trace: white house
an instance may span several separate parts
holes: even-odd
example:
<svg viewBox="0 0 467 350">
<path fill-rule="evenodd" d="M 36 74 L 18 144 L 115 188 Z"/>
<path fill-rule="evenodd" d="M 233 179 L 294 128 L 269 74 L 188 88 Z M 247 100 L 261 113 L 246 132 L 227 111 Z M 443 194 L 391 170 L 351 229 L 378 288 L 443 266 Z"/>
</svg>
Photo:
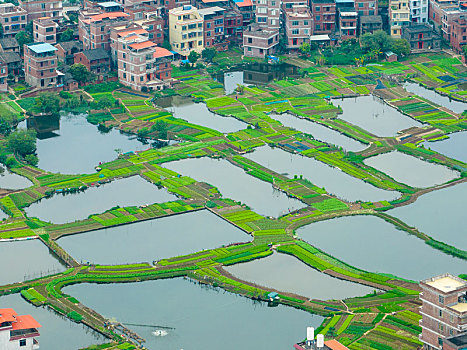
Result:
<svg viewBox="0 0 467 350">
<path fill-rule="evenodd" d="M 0 309 L 0 350 L 31 350 L 39 349 L 39 342 L 34 338 L 40 335 L 37 329 L 42 326 L 30 315 L 19 316 L 13 309 L 9 308 L 7 309 Z"/>
</svg>

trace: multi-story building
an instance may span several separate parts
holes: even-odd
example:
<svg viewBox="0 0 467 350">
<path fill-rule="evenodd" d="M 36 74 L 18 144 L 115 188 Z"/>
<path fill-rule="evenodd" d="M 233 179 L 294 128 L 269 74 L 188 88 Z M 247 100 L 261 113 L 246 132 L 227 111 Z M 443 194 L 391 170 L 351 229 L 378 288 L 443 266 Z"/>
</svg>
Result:
<svg viewBox="0 0 467 350">
<path fill-rule="evenodd" d="M 231 5 L 233 9 L 237 11 L 242 15 L 243 19 L 243 23 L 245 26 L 249 24 L 253 19 L 254 8 L 252 0 L 231 0 Z"/>
<path fill-rule="evenodd" d="M 6 64 L 8 69 L 8 74 L 13 76 L 16 81 L 22 76 L 24 76 L 23 67 L 23 61 L 17 52 L 3 52 L 1 53 L 0 54 L 0 61 Z"/>
<path fill-rule="evenodd" d="M 356 11 L 348 10 L 342 10 L 337 14 L 339 15 L 338 22 L 339 32 L 339 36 L 341 40 L 347 40 L 345 39 L 355 38 L 357 33 L 357 25 L 358 15 Z"/>
<path fill-rule="evenodd" d="M 203 19 L 204 27 L 204 45 L 207 49 L 213 47 L 219 50 L 226 50 L 228 46 L 228 42 L 225 40 L 224 21 L 224 17 L 225 9 L 220 7 L 208 7 L 197 10 Z"/>
<path fill-rule="evenodd" d="M 407 26 L 411 23 L 410 14 L 409 0 L 390 0 L 389 9 L 389 14 L 390 34 L 392 37 L 399 38 L 401 37 L 402 29 L 403 26 Z"/>
<path fill-rule="evenodd" d="M 25 30 L 27 22 L 27 11 L 22 8 L 11 3 L 0 3 L 0 23 L 3 29 L 3 36 L 8 37 L 13 36 L 20 31 Z"/>
<path fill-rule="evenodd" d="M 187 4 L 186 6 L 175 8 L 169 11 L 169 38 L 172 49 L 182 56 L 188 56 L 191 51 L 195 51 L 201 53 L 204 48 L 204 29 L 203 18 L 195 7 Z"/>
<path fill-rule="evenodd" d="M 463 54 L 463 46 L 467 44 L 467 22 L 466 17 L 462 16 L 461 18 L 455 19 L 451 22 L 450 39 L 450 43 L 453 50 L 460 54 Z"/>
<path fill-rule="evenodd" d="M 99 49 L 86 50 L 79 52 L 74 55 L 74 62 L 75 64 L 79 63 L 84 65 L 91 72 L 97 74 L 108 73 L 110 70 L 110 55 L 109 51 L 101 48 L 97 48 Z"/>
<path fill-rule="evenodd" d="M 420 296 L 422 303 L 420 310 L 422 317 L 420 324 L 422 331 L 420 338 L 424 345 L 424 348 L 428 350 L 437 349 L 441 350 L 445 339 L 449 337 L 461 335 L 467 331 L 467 281 L 449 274 L 443 274 L 420 282 L 421 291 Z"/>
<path fill-rule="evenodd" d="M 458 0 L 429 0 L 429 20 L 435 25 L 435 29 L 437 32 L 441 32 L 442 22 L 443 17 L 446 9 L 450 9 L 457 10 L 458 8 Z"/>
<path fill-rule="evenodd" d="M 378 1 L 376 0 L 355 0 L 355 9 L 357 12 L 359 16 L 369 16 L 378 15 Z"/>
<path fill-rule="evenodd" d="M 336 5 L 335 0 L 311 0 L 310 5 L 311 10 L 313 18 L 313 34 L 329 34 L 334 33 L 335 29 L 336 19 Z"/>
<path fill-rule="evenodd" d="M 57 49 L 53 46 L 47 43 L 31 43 L 33 44 L 24 45 L 24 63 L 25 79 L 28 84 L 37 88 L 40 89 L 56 87 L 58 74 L 56 70 L 57 66 L 57 57 L 55 52 Z"/>
<path fill-rule="evenodd" d="M 445 339 L 443 343 L 443 350 L 465 350 L 467 347 L 467 333 L 463 333 L 463 334 L 456 336 L 450 337 Z"/>
<path fill-rule="evenodd" d="M 78 41 L 68 41 L 66 42 L 61 42 L 55 45 L 57 49 L 56 53 L 59 61 L 63 62 L 68 65 L 72 65 L 74 62 L 74 54 L 83 51 L 83 47 L 82 42 Z"/>
<path fill-rule="evenodd" d="M 295 50 L 299 48 L 303 43 L 310 41 L 310 36 L 312 33 L 312 17 L 307 5 L 296 5 L 291 8 L 286 8 L 284 11 L 284 5 L 283 8 L 285 33 L 287 40 L 287 48 L 290 50 Z"/>
<path fill-rule="evenodd" d="M 359 16 L 359 31 L 360 35 L 367 33 L 373 33 L 373 32 L 378 30 L 382 30 L 383 26 L 382 19 L 380 15 L 376 16 Z"/>
<path fill-rule="evenodd" d="M 52 44 L 52 45 L 56 43 L 57 39 L 56 34 L 56 30 L 57 24 L 48 17 L 41 17 L 34 20 L 33 23 L 33 38 L 34 42 L 43 42 Z"/>
<path fill-rule="evenodd" d="M 234 9 L 227 9 L 224 15 L 224 29 L 226 37 L 230 41 L 241 41 L 243 36 L 243 17 L 241 13 Z"/>
<path fill-rule="evenodd" d="M 120 82 L 124 85 L 136 90 L 143 91 L 148 91 L 162 88 L 166 85 L 165 81 L 170 81 L 171 77 L 171 61 L 173 54 L 169 51 L 163 48 L 155 46 L 156 44 L 148 40 L 146 35 L 131 34 L 125 37 L 120 37 L 117 41 L 117 51 L 118 75 Z"/>
<path fill-rule="evenodd" d="M 20 48 L 18 43 L 16 39 L 13 37 L 7 37 L 5 38 L 1 38 L 0 41 L 0 52 L 15 52 L 19 53 L 20 52 Z"/>
<path fill-rule="evenodd" d="M 411 22 L 414 23 L 428 23 L 428 17 L 429 7 L 428 0 L 409 0 L 410 4 L 410 10 Z"/>
<path fill-rule="evenodd" d="M 33 21 L 35 19 L 42 17 L 51 17 L 55 21 L 61 21 L 63 17 L 63 5 L 62 0 L 18 0 L 19 6 L 23 8 L 27 13 L 27 22 Z"/>
<path fill-rule="evenodd" d="M 229 7 L 229 0 L 192 0 L 192 4 L 199 9 L 201 9 L 213 7 L 220 7 L 226 9 Z"/>
<path fill-rule="evenodd" d="M 8 68 L 7 63 L 2 60 L 0 56 L 0 91 L 3 92 L 7 92 L 8 90 L 8 84 L 7 80 L 8 74 Z"/>
<path fill-rule="evenodd" d="M 424 23 L 426 24 L 414 24 L 407 26 L 402 27 L 402 33 L 401 38 L 407 40 L 410 46 L 411 52 L 432 51 L 439 51 L 441 48 L 441 40 L 438 34 L 435 33 L 431 25 Z"/>
<path fill-rule="evenodd" d="M 30 315 L 19 316 L 13 309 L 0 309 L 0 349 L 5 350 L 31 350 L 39 349 L 39 344 L 36 338 L 40 335 L 37 329 L 42 326 Z"/>
<path fill-rule="evenodd" d="M 256 6 L 255 12 L 256 22 L 261 28 L 272 31 L 280 29 L 281 1 L 279 0 L 254 0 L 254 3 Z"/>
<path fill-rule="evenodd" d="M 110 33 L 112 27 L 127 25 L 128 14 L 121 12 L 110 12 L 98 13 L 101 11 L 94 9 L 80 11 L 79 22 L 79 37 L 83 44 L 83 48 L 87 50 L 91 49 L 102 48 L 106 50 L 110 50 Z"/>
<path fill-rule="evenodd" d="M 243 33 L 243 40 L 244 54 L 245 56 L 256 57 L 262 58 L 266 56 L 274 53 L 278 44 L 279 40 L 279 30 L 268 30 L 261 27 L 256 23 L 251 23 Z"/>
</svg>

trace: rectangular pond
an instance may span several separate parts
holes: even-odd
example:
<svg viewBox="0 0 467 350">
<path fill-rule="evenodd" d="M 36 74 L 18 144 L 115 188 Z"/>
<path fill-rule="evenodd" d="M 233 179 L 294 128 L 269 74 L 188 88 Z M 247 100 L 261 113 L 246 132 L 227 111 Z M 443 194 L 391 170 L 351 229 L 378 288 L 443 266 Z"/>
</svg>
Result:
<svg viewBox="0 0 467 350">
<path fill-rule="evenodd" d="M 385 173 L 393 178 L 397 181 L 413 187 L 424 188 L 438 185 L 459 177 L 459 172 L 450 169 L 445 166 L 434 163 L 430 163 L 420 159 L 397 151 L 381 154 L 365 159 L 364 163 Z"/>
<path fill-rule="evenodd" d="M 439 105 L 449 109 L 454 112 L 460 114 L 464 112 L 467 108 L 467 103 L 462 102 L 450 99 L 448 96 L 444 96 L 440 94 L 433 90 L 428 89 L 416 83 L 406 82 L 403 86 L 406 90 L 412 93 L 429 100 Z"/>
<path fill-rule="evenodd" d="M 242 280 L 254 283 L 258 285 L 275 289 L 282 292 L 288 292 L 314 299 L 326 300 L 333 299 L 343 299 L 351 297 L 362 296 L 372 292 L 375 289 L 362 285 L 335 278 L 320 272 L 310 267 L 296 258 L 286 254 L 274 253 L 273 255 L 265 258 L 223 268 L 236 277 Z"/>
<path fill-rule="evenodd" d="M 97 285 L 84 284 L 65 287 L 65 292 L 75 297 L 87 306 L 94 309 L 108 318 L 114 318 L 123 323 L 130 323 L 154 325 L 153 327 L 128 326 L 146 339 L 145 347 L 150 350 L 165 349 L 177 350 L 182 349 L 224 350 L 255 349 L 281 350 L 291 348 L 291 345 L 304 337 L 306 326 L 317 326 L 323 321 L 322 317 L 284 306 L 269 308 L 263 303 L 254 303 L 249 299 L 208 287 L 203 288 L 187 280 L 178 279 L 151 281 L 129 284 Z M 163 330 L 156 326 L 165 326 L 174 327 L 174 330 Z"/>
<path fill-rule="evenodd" d="M 342 119 L 376 135 L 382 137 L 391 136 L 395 136 L 397 132 L 414 126 L 421 127 L 422 124 L 408 117 L 386 104 L 380 99 L 373 96 L 361 96 L 356 98 L 332 99 L 333 104 L 340 106 L 343 110 L 343 114 L 339 114 L 338 118 Z"/>
<path fill-rule="evenodd" d="M 226 160 L 222 159 L 217 160 L 209 158 L 199 158 L 197 159 L 187 159 L 163 164 L 163 166 L 184 175 L 187 175 L 199 181 L 203 181 L 217 187 L 223 197 L 230 198 L 246 204 L 259 214 L 276 217 L 287 213 L 292 210 L 303 208 L 305 204 L 295 199 L 289 197 L 284 193 L 274 189 L 271 184 L 260 180 L 247 174 L 244 170 L 230 163 Z"/>
<path fill-rule="evenodd" d="M 392 215 L 402 220 L 408 224 L 416 227 L 421 231 L 438 240 L 454 246 L 460 249 L 467 250 L 467 232 L 465 228 L 465 213 L 467 193 L 467 183 L 463 183 L 457 185 L 425 194 L 417 199 L 415 203 L 390 210 L 388 214 Z"/>
<path fill-rule="evenodd" d="M 329 193 L 345 200 L 353 202 L 358 200 L 369 201 L 392 200 L 398 198 L 400 194 L 395 191 L 389 191 L 380 189 L 351 176 L 343 172 L 339 169 L 335 168 L 314 159 L 295 154 L 289 153 L 278 148 L 272 148 L 265 146 L 256 149 L 254 152 L 246 154 L 245 157 L 250 159 L 276 172 L 287 175 L 290 179 L 295 175 L 301 175 L 317 186 L 325 188 Z"/>
<path fill-rule="evenodd" d="M 20 315 L 30 315 L 42 326 L 39 330 L 40 335 L 37 339 L 41 350 L 75 350 L 90 346 L 94 344 L 98 344 L 108 342 L 108 340 L 98 333 L 81 324 L 78 324 L 44 307 L 36 307 L 28 303 L 18 294 L 14 294 L 0 297 L 0 308 L 12 308 Z"/>
<path fill-rule="evenodd" d="M 157 104 L 173 114 L 174 117 L 182 119 L 194 124 L 210 128 L 218 131 L 224 133 L 234 132 L 240 130 L 245 129 L 248 125 L 234 118 L 222 116 L 211 112 L 207 107 L 205 103 L 194 103 L 190 98 L 178 96 L 171 96 L 157 99 Z"/>
<path fill-rule="evenodd" d="M 270 115 L 270 116 L 280 121 L 283 125 L 303 132 L 311 135 L 316 139 L 340 147 L 346 151 L 358 152 L 363 150 L 369 146 L 342 134 L 337 131 L 305 119 L 297 117 L 287 113 L 284 113 L 279 115 Z"/>
<path fill-rule="evenodd" d="M 446 139 L 434 142 L 424 142 L 423 144 L 425 148 L 430 149 L 449 157 L 458 160 L 462 161 L 467 163 L 467 132 L 465 131 L 463 132 L 454 133 L 448 135 L 450 139 Z"/>
<path fill-rule="evenodd" d="M 209 248 L 215 248 L 232 243 L 250 241 L 251 237 L 239 229 L 206 210 L 177 215 L 130 224 L 76 235 L 66 236 L 58 240 L 59 244 L 72 256 L 78 261 L 105 264 L 116 264 L 140 262 L 151 262 L 155 260 L 193 253 Z"/>
<path fill-rule="evenodd" d="M 8 284 L 36 278 L 47 275 L 64 271 L 65 267 L 51 254 L 47 246 L 37 239 L 27 240 L 7 242 L 0 242 L 0 255 L 5 262 L 13 262 L 8 264 L 1 270 L 0 277 L 0 285 Z"/>
<path fill-rule="evenodd" d="M 417 281 L 448 272 L 456 275 L 467 271 L 467 261 L 453 257 L 433 248 L 420 239 L 396 228 L 382 219 L 372 216 L 354 216 L 345 217 L 314 223 L 297 230 L 297 235 L 301 238 L 313 245 L 351 265 L 368 271 L 393 274 L 400 277 Z"/>
<path fill-rule="evenodd" d="M 114 129 L 106 132 L 102 132 L 94 125 L 87 122 L 85 114 L 76 115 L 71 113 L 61 115 L 58 129 L 53 132 L 46 133 L 37 139 L 37 152 L 39 160 L 38 167 L 48 171 L 69 174 L 94 172 L 94 167 L 101 162 L 111 161 L 118 156 L 117 150 L 124 152 L 147 149 L 151 146 L 142 143 L 136 139 L 136 136 L 129 136 Z"/>
<path fill-rule="evenodd" d="M 98 187 L 91 187 L 83 192 L 71 194 L 55 194 L 53 197 L 34 203 L 26 209 L 28 216 L 35 217 L 58 224 L 87 218 L 89 215 L 102 212 L 116 206 L 124 206 L 152 204 L 157 202 L 159 203 L 176 200 L 176 196 L 169 193 L 164 188 L 160 189 L 156 186 L 145 180 L 139 176 L 133 176 L 126 178 L 116 180 Z"/>
</svg>

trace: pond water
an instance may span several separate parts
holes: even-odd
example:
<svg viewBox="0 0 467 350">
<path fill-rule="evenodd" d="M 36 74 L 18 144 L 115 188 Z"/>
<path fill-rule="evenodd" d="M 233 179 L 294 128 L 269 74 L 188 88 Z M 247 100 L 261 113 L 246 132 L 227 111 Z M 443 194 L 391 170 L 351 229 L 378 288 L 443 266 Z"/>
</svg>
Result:
<svg viewBox="0 0 467 350">
<path fill-rule="evenodd" d="M 232 72 L 227 72 L 223 74 L 223 81 L 225 93 L 227 95 L 234 93 L 238 85 L 244 85 L 244 81 L 243 77 L 244 75 L 243 71 L 234 71 Z"/>
<path fill-rule="evenodd" d="M 177 118 L 183 119 L 191 123 L 213 129 L 223 133 L 235 132 L 246 128 L 246 124 L 234 118 L 223 116 L 210 112 L 205 103 L 195 103 L 189 98 L 178 96 L 172 96 L 157 99 L 157 104 L 173 114 Z"/>
<path fill-rule="evenodd" d="M 39 330 L 40 336 L 36 338 L 39 343 L 40 349 L 49 350 L 80 349 L 95 344 L 99 344 L 109 341 L 102 336 L 89 328 L 83 325 L 75 323 L 57 314 L 49 309 L 41 307 L 36 307 L 28 303 L 18 294 L 14 294 L 0 297 L 0 308 L 12 308 L 20 315 L 30 315 L 42 326 Z"/>
<path fill-rule="evenodd" d="M 458 172 L 441 165 L 427 162 L 409 155 L 395 151 L 382 154 L 365 159 L 364 163 L 385 173 L 395 179 L 396 181 L 404 183 L 410 186 L 422 188 L 444 183 L 459 176 Z"/>
<path fill-rule="evenodd" d="M 368 147 L 368 146 L 327 127 L 302 118 L 299 118 L 287 113 L 279 115 L 269 115 L 272 117 L 280 121 L 283 125 L 312 135 L 315 139 L 341 147 L 346 151 L 358 152 Z"/>
<path fill-rule="evenodd" d="M 21 189 L 26 188 L 32 185 L 32 182 L 28 179 L 27 178 L 14 173 L 3 167 L 0 167 L 4 170 L 0 174 L 0 188 L 3 189 Z"/>
<path fill-rule="evenodd" d="M 427 234 L 435 239 L 455 246 L 460 249 L 467 250 L 467 235 L 465 229 L 465 207 L 467 195 L 467 183 L 463 183 L 457 185 L 425 194 L 417 199 L 415 203 L 390 210 L 388 213 L 402 220 L 408 224 L 416 227 L 421 231 Z"/>
<path fill-rule="evenodd" d="M 136 136 L 128 136 L 114 129 L 106 133 L 101 133 L 96 126 L 86 122 L 86 114 L 76 115 L 70 113 L 61 115 L 58 126 L 55 119 L 50 121 L 51 125 L 48 130 L 43 124 L 48 124 L 42 121 L 37 143 L 37 152 L 39 160 L 38 167 L 47 171 L 71 174 L 78 173 L 91 173 L 95 171 L 93 168 L 101 162 L 111 161 L 118 156 L 116 149 L 120 149 L 123 152 L 148 149 L 150 146 L 142 143 L 136 139 Z M 28 129 L 37 126 L 37 122 L 28 121 Z"/>
<path fill-rule="evenodd" d="M 273 255 L 265 258 L 223 268 L 236 277 L 243 280 L 256 283 L 258 285 L 272 288 L 284 292 L 290 292 L 313 299 L 329 300 L 330 299 L 341 299 L 352 297 L 365 295 L 372 292 L 375 289 L 369 287 L 331 277 L 312 268 L 294 257 L 284 254 L 274 253 Z"/>
<path fill-rule="evenodd" d="M 380 99 L 373 96 L 361 96 L 356 98 L 332 99 L 333 104 L 338 105 L 343 109 L 343 114 L 340 114 L 338 117 L 378 136 L 395 136 L 397 132 L 415 126 L 421 127 L 422 124 L 404 115 L 395 109 L 387 105 Z"/>
<path fill-rule="evenodd" d="M 355 200 L 369 201 L 392 200 L 398 198 L 400 194 L 395 191 L 390 191 L 382 190 L 349 175 L 336 168 L 331 167 L 326 164 L 311 158 L 306 157 L 284 151 L 278 148 L 261 147 L 256 149 L 253 153 L 246 154 L 245 157 L 250 159 L 276 172 L 288 175 L 289 179 L 296 175 L 301 175 L 317 186 L 323 187 L 331 194 L 348 201 L 357 201 Z"/>
<path fill-rule="evenodd" d="M 244 66 L 243 71 L 243 77 L 244 83 L 249 84 L 253 84 L 258 85 L 267 84 L 275 80 L 282 80 L 288 78 L 295 78 L 300 77 L 300 70 L 298 67 L 285 63 L 278 64 L 256 63 L 252 63 Z"/>
<path fill-rule="evenodd" d="M 254 303 L 249 299 L 208 287 L 203 288 L 187 280 L 178 279 L 151 281 L 129 284 L 95 285 L 84 284 L 65 287 L 66 293 L 78 298 L 82 303 L 109 318 L 114 318 L 122 322 L 174 327 L 174 330 L 167 330 L 166 336 L 154 336 L 157 327 L 145 327 L 131 326 L 139 335 L 146 339 L 145 347 L 151 350 L 161 349 L 176 350 L 182 349 L 205 350 L 267 349 L 274 350 L 288 349 L 297 341 L 304 338 L 307 325 L 316 327 L 323 321 L 322 317 L 284 306 L 270 308 L 264 303 Z"/>
<path fill-rule="evenodd" d="M 15 262 L 8 264 L 8 268 L 4 268 L 0 274 L 0 285 L 11 283 L 19 282 L 40 277 L 46 275 L 64 271 L 65 267 L 52 255 L 47 247 L 37 239 L 29 240 L 6 242 L 0 242 L 0 255 L 4 261 Z"/>
<path fill-rule="evenodd" d="M 460 114 L 467 109 L 467 104 L 459 101 L 453 100 L 446 96 L 439 94 L 433 90 L 428 89 L 416 83 L 406 82 L 403 86 L 406 90 L 412 93 L 427 99 L 439 105 L 449 109 L 454 112 Z"/>
<path fill-rule="evenodd" d="M 193 253 L 210 248 L 215 248 L 232 243 L 250 241 L 252 238 L 239 229 L 206 210 L 200 211 L 135 223 L 61 238 L 58 243 L 72 256 L 79 261 L 103 264 L 115 264 L 141 262 L 151 262 L 155 260 Z"/>
<path fill-rule="evenodd" d="M 424 142 L 424 147 L 430 149 L 447 156 L 467 163 L 467 151 L 466 153 L 467 145 L 467 132 L 459 132 L 457 133 L 449 134 L 449 139 L 433 142 Z"/>
<path fill-rule="evenodd" d="M 91 187 L 83 192 L 72 194 L 55 194 L 52 198 L 44 199 L 29 206 L 26 210 L 29 216 L 37 217 L 43 220 L 52 222 L 56 224 L 70 222 L 87 218 L 89 215 L 102 212 L 116 206 L 121 206 L 142 205 L 156 203 L 160 203 L 177 199 L 177 197 L 167 192 L 164 188 L 160 189 L 139 176 L 133 176 L 126 178 L 116 180 L 98 187 Z"/>
<path fill-rule="evenodd" d="M 371 216 L 354 216 L 345 217 L 314 223 L 297 230 L 297 234 L 306 241 L 328 253 L 353 266 L 373 272 L 389 273 L 401 277 L 417 281 L 448 272 L 456 275 L 467 271 L 467 261 L 450 256 L 429 246 L 420 239 L 396 228 L 392 225 L 379 218 Z"/>
<path fill-rule="evenodd" d="M 289 197 L 284 193 L 274 189 L 270 183 L 265 182 L 247 174 L 243 169 L 234 165 L 223 159 L 198 158 L 196 159 L 187 159 L 163 164 L 164 166 L 183 175 L 187 175 L 199 181 L 203 181 L 217 187 L 224 198 L 230 198 L 246 204 L 259 214 L 276 217 L 287 213 L 290 211 L 304 207 L 305 204 L 295 199 Z"/>
</svg>

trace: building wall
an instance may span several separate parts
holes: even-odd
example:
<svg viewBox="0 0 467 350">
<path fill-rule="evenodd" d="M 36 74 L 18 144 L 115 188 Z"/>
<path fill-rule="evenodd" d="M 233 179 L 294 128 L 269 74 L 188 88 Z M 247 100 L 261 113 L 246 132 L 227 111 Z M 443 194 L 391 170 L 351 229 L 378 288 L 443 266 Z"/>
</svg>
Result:
<svg viewBox="0 0 467 350">
<path fill-rule="evenodd" d="M 201 53 L 204 48 L 204 29 L 203 20 L 198 12 L 196 8 L 192 7 L 188 10 L 182 10 L 182 8 L 177 8 L 169 11 L 169 36 L 172 49 L 183 56 L 188 56 L 192 50 Z"/>
<path fill-rule="evenodd" d="M 450 43 L 452 47 L 457 53 L 461 54 L 463 53 L 462 46 L 466 44 L 467 44 L 467 21 L 464 19 L 460 19 L 458 20 L 454 20 L 451 25 L 451 30 Z"/>
<path fill-rule="evenodd" d="M 311 7 L 313 18 L 313 34 L 330 34 L 335 31 L 336 15 L 336 6 L 334 2 L 312 2 Z"/>
<path fill-rule="evenodd" d="M 52 45 L 56 43 L 56 27 L 54 22 L 48 21 L 42 21 L 39 19 L 33 21 L 33 36 L 34 42 L 43 42 L 52 44 Z"/>
<path fill-rule="evenodd" d="M 244 53 L 245 56 L 263 58 L 267 55 L 270 55 L 274 53 L 279 40 L 279 31 L 273 33 L 268 37 L 265 38 L 256 36 L 252 34 L 248 33 L 244 33 L 243 39 Z"/>
<path fill-rule="evenodd" d="M 27 22 L 27 12 L 20 7 L 9 3 L 5 3 L 0 5 L 0 24 L 2 25 L 4 33 L 2 34 L 6 37 L 13 36 L 20 31 L 25 30 Z"/>
<path fill-rule="evenodd" d="M 280 27 L 280 10 L 281 4 L 280 0 L 255 0 L 256 8 L 255 13 L 256 21 L 262 28 L 270 30 L 278 30 Z"/>
<path fill-rule="evenodd" d="M 359 16 L 378 15 L 378 1 L 376 0 L 355 0 L 355 9 Z"/>
<path fill-rule="evenodd" d="M 402 26 L 410 24 L 410 15 L 409 0 L 390 0 L 389 9 L 390 34 L 392 37 L 399 38 L 401 37 L 401 30 Z"/>
<path fill-rule="evenodd" d="M 63 16 L 62 9 L 63 11 L 63 5 L 61 0 L 19 0 L 19 4 L 22 8 L 26 10 L 28 14 L 27 19 L 28 22 L 41 17 L 50 17 L 54 20 L 60 21 Z"/>
<path fill-rule="evenodd" d="M 25 79 L 28 84 L 35 87 L 39 88 L 44 88 L 49 86 L 55 86 L 57 83 L 57 58 L 56 54 L 52 53 L 47 56 L 39 57 L 33 52 L 25 44 L 24 49 L 24 59 Z"/>
<path fill-rule="evenodd" d="M 309 38 L 312 33 L 312 19 L 311 14 L 307 8 L 304 12 L 300 12 L 299 16 L 295 16 L 293 10 L 288 14 L 285 15 L 285 31 L 287 39 L 287 45 L 288 49 L 297 49 L 305 42 L 309 42 Z"/>
</svg>

